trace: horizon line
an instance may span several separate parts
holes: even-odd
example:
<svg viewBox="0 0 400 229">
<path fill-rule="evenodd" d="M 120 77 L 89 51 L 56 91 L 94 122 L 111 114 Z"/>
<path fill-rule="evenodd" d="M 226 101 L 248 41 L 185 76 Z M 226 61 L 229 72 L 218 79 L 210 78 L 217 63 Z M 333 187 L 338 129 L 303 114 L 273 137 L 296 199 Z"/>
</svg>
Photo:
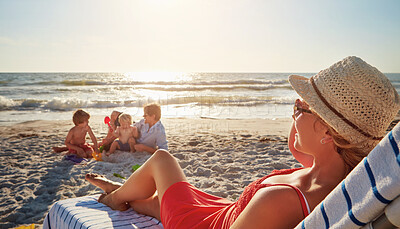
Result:
<svg viewBox="0 0 400 229">
<path fill-rule="evenodd" d="M 31 73 L 90 73 L 94 74 L 95 73 L 118 73 L 122 74 L 127 73 L 222 73 L 226 74 L 237 73 L 237 74 L 244 73 L 251 73 L 255 74 L 266 73 L 277 73 L 281 74 L 288 73 L 286 74 L 296 73 L 315 74 L 318 72 L 307 72 L 301 71 L 297 72 L 291 71 L 286 72 L 282 71 L 275 71 L 267 72 L 253 71 L 255 72 L 249 71 L 250 72 L 242 71 L 233 72 L 225 71 L 219 71 L 221 72 L 213 71 L 99 71 L 101 72 L 92 71 L 41 71 L 36 72 L 30 71 L 20 71 L 22 72 L 17 71 L 1 72 L 0 70 L 0 74 L 4 74 Z M 400 72 L 383 72 L 381 73 L 388 74 L 400 74 Z"/>
</svg>

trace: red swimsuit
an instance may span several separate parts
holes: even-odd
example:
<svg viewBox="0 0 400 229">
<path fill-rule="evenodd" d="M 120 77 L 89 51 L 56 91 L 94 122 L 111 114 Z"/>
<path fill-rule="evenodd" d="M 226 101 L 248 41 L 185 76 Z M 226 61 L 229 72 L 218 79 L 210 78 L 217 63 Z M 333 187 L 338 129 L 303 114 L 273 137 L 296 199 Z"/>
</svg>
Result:
<svg viewBox="0 0 400 229">
<path fill-rule="evenodd" d="M 86 152 L 89 151 L 93 151 L 93 148 L 87 143 L 85 143 L 83 144 L 74 145 L 81 148 Z M 69 153 L 73 154 L 77 154 L 77 151 L 73 149 L 69 149 Z"/>
<path fill-rule="evenodd" d="M 239 198 L 237 202 L 232 202 L 226 199 L 208 194 L 203 192 L 186 182 L 178 182 L 169 187 L 163 196 L 161 203 L 161 220 L 165 228 L 205 228 L 229 228 L 244 209 L 258 190 L 265 187 L 274 186 L 289 186 L 297 191 L 302 207 L 305 218 L 310 213 L 306 199 L 299 189 L 293 186 L 286 184 L 261 184 L 265 179 L 274 175 L 289 174 L 302 168 L 295 168 L 297 169 L 275 170 L 269 175 L 255 181 L 247 186 Z"/>
</svg>

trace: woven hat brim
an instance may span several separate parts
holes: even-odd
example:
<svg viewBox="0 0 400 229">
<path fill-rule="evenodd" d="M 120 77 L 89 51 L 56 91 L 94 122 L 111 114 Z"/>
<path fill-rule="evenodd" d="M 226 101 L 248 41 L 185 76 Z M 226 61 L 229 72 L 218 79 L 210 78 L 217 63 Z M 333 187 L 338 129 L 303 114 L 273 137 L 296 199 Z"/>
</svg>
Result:
<svg viewBox="0 0 400 229">
<path fill-rule="evenodd" d="M 305 102 L 309 105 L 311 110 L 315 113 L 323 120 L 340 134 L 347 140 L 352 143 L 361 142 L 368 139 L 357 131 L 349 126 L 343 121 L 336 116 L 324 103 L 319 97 L 317 93 L 314 89 L 309 79 L 303 76 L 295 75 L 289 75 L 289 82 L 292 87 Z M 334 128 L 339 126 L 347 129 L 345 136 L 341 131 L 336 128 Z M 364 147 L 370 148 L 370 146 L 365 145 Z"/>
<path fill-rule="evenodd" d="M 310 106 L 313 111 L 320 115 L 320 111 L 314 109 L 323 106 L 321 107 L 326 107 L 320 99 L 318 99 L 318 96 L 316 92 L 312 86 L 310 80 L 307 78 L 303 76 L 295 75 L 290 75 L 289 78 L 289 83 L 290 83 L 292 87 L 303 100 Z"/>
</svg>

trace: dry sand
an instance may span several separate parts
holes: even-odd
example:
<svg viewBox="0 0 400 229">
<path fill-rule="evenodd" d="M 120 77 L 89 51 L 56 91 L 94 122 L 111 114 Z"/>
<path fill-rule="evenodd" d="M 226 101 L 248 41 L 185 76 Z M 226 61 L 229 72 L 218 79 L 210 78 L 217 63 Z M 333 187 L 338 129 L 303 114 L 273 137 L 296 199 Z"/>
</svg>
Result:
<svg viewBox="0 0 400 229">
<path fill-rule="evenodd" d="M 135 153 L 119 152 L 111 156 L 108 162 L 99 162 L 92 160 L 84 165 L 77 165 L 64 159 L 62 154 L 52 152 L 51 147 L 62 145 L 69 129 L 73 126 L 72 121 L 33 121 L 10 126 L 0 126 L 0 153 L 1 157 L 0 168 L 0 228 L 9 228 L 33 223 L 40 226 L 45 216 L 53 203 L 58 200 L 100 193 L 102 191 L 84 180 L 84 175 L 89 172 L 94 172 L 103 174 L 114 181 L 123 182 L 121 178 L 114 177 L 112 173 L 118 173 L 127 178 L 131 173 L 130 169 L 132 165 L 144 163 L 151 155 L 144 153 Z M 266 175 L 274 169 L 294 168 L 301 166 L 291 155 L 287 146 L 287 135 L 292 119 L 268 120 L 261 119 L 243 120 L 183 119 L 161 119 L 166 129 L 170 152 L 178 159 L 190 182 L 203 191 L 233 200 L 237 199 L 245 186 L 256 179 Z M 92 128 L 97 138 L 100 139 L 106 135 L 107 128 L 102 121 L 102 117 L 91 117 L 89 124 Z"/>
</svg>

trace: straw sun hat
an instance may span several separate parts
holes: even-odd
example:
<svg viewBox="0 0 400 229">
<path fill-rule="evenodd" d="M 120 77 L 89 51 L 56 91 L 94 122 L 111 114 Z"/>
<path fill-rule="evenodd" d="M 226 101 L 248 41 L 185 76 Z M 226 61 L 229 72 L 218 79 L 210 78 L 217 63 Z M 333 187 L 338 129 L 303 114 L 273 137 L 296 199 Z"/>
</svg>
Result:
<svg viewBox="0 0 400 229">
<path fill-rule="evenodd" d="M 311 110 L 317 114 L 329 125 L 333 128 L 344 138 L 352 144 L 357 144 L 369 151 L 372 150 L 379 140 L 386 134 L 386 130 L 400 108 L 400 102 L 399 95 L 385 75 L 358 57 L 350 56 L 338 62 L 308 79 L 302 76 L 294 75 L 289 76 L 289 81 L 293 88 L 309 105 Z"/>
</svg>

